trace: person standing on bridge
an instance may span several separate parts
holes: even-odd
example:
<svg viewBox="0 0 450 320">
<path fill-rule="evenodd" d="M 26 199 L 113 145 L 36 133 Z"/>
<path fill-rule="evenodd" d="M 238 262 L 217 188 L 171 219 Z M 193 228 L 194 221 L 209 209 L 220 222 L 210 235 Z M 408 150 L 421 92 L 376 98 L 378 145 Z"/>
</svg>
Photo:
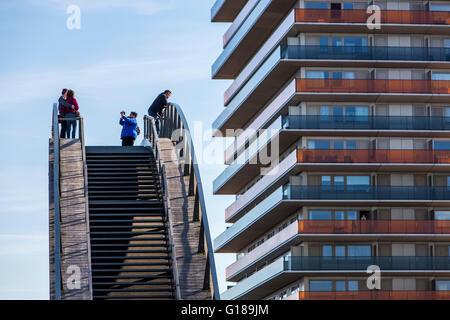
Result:
<svg viewBox="0 0 450 320">
<path fill-rule="evenodd" d="M 66 112 L 66 108 L 73 108 L 74 106 L 67 102 L 67 95 L 68 89 L 64 88 L 63 90 L 62 88 L 62 93 L 58 101 L 59 105 L 58 107 L 59 113 L 59 117 L 61 118 L 65 118 Z M 66 138 L 67 122 L 68 121 L 62 120 L 61 121 L 61 129 L 60 138 Z"/>
<path fill-rule="evenodd" d="M 170 97 L 172 93 L 170 90 L 165 90 L 164 92 L 158 95 L 148 110 L 148 115 L 152 117 L 155 121 L 155 123 L 158 135 L 159 135 L 160 131 L 159 119 L 163 118 L 163 110 L 169 106 L 168 100 Z"/>
<path fill-rule="evenodd" d="M 136 119 L 137 117 L 137 113 L 135 112 L 130 112 L 129 118 L 125 116 L 125 111 L 122 111 L 121 114 L 120 124 L 122 127 L 121 137 L 122 141 L 122 146 L 133 146 L 136 138 L 138 134 L 138 124 Z"/>
<path fill-rule="evenodd" d="M 72 105 L 71 106 L 70 108 L 66 107 L 66 111 L 65 117 L 68 118 L 75 118 L 79 116 L 79 107 L 76 99 L 75 98 L 75 94 L 73 90 L 68 90 L 67 95 L 67 102 Z M 72 120 L 67 120 L 67 128 L 66 130 L 67 138 L 70 138 L 70 134 L 72 130 L 72 132 L 71 137 L 72 135 L 72 139 L 74 139 L 76 134 L 77 125 L 77 121 L 78 120 L 74 119 Z"/>
</svg>

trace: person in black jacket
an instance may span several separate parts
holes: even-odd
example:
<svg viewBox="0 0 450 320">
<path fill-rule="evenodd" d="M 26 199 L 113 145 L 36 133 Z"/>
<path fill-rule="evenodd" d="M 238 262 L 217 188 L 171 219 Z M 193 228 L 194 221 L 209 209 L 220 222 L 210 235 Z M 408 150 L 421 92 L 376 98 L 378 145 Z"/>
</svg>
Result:
<svg viewBox="0 0 450 320">
<path fill-rule="evenodd" d="M 168 100 L 172 93 L 170 90 L 165 90 L 164 92 L 158 95 L 148 110 L 148 115 L 154 118 L 158 134 L 160 133 L 159 120 L 159 119 L 163 118 L 163 110 L 169 106 Z"/>
</svg>

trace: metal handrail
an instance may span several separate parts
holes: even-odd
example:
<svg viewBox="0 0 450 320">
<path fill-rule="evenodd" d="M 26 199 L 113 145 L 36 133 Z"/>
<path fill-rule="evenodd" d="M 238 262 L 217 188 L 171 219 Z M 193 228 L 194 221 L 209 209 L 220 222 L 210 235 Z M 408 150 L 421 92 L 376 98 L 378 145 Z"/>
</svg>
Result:
<svg viewBox="0 0 450 320">
<path fill-rule="evenodd" d="M 62 282 L 61 273 L 61 243 L 60 224 L 61 220 L 60 215 L 60 198 L 59 177 L 60 173 L 59 162 L 60 149 L 59 146 L 60 142 L 59 138 L 58 113 L 58 106 L 55 102 L 53 106 L 52 123 L 53 153 L 54 154 L 53 161 L 53 192 L 54 214 L 54 274 L 55 284 L 54 282 L 55 296 L 55 300 L 61 300 L 61 286 Z"/>
<path fill-rule="evenodd" d="M 61 220 L 60 205 L 60 190 L 59 186 L 60 174 L 59 158 L 60 154 L 60 149 L 59 124 L 58 126 L 59 121 L 70 120 L 79 121 L 78 131 L 82 152 L 84 183 L 85 207 L 86 232 L 87 236 L 88 271 L 89 299 L 93 299 L 92 277 L 91 256 L 90 234 L 89 223 L 88 181 L 87 164 L 84 130 L 84 120 L 82 116 L 69 118 L 58 118 L 58 104 L 54 103 L 53 107 L 52 132 L 52 136 L 54 143 L 54 194 L 55 220 L 54 224 L 55 246 L 54 252 L 55 260 L 55 300 L 61 300 L 62 283 L 61 268 L 61 243 L 60 224 Z"/>
<path fill-rule="evenodd" d="M 167 191 L 165 165 L 161 162 L 159 140 L 154 138 L 153 140 L 149 141 L 153 149 L 153 153 L 155 160 L 158 164 L 157 167 L 159 182 L 161 188 L 162 198 L 164 205 L 165 221 L 167 222 L 169 218 L 168 211 L 168 198 Z M 173 278 L 175 289 L 175 296 L 176 300 L 181 300 L 181 295 L 179 277 L 177 262 L 174 256 L 175 251 L 175 247 L 173 239 L 173 230 L 172 225 L 173 224 L 169 223 L 169 228 L 168 232 L 169 238 L 169 245 L 171 249 L 172 255 L 172 260 L 171 258 L 173 273 Z M 154 121 L 149 123 L 148 119 L 144 121 L 144 132 L 157 132 Z M 150 123 L 151 129 L 149 126 Z"/>
<path fill-rule="evenodd" d="M 193 143 L 191 138 L 188 124 L 180 106 L 174 103 L 170 103 L 165 113 L 165 118 L 160 120 L 160 135 L 157 134 L 155 123 L 153 118 L 146 115 L 144 117 L 144 139 L 148 140 L 151 145 L 157 147 L 157 142 L 159 137 L 169 138 L 173 141 L 177 140 L 179 144 L 182 143 L 179 154 L 178 155 L 180 159 L 184 159 L 184 175 L 189 177 L 188 196 L 194 196 L 194 221 L 200 221 L 200 232 L 198 252 L 205 253 L 207 258 L 204 282 L 204 289 L 209 288 L 212 292 L 212 299 L 220 300 L 220 296 L 216 273 L 214 254 L 210 233 L 208 220 L 200 174 Z M 178 134 L 178 138 L 174 139 L 173 134 Z M 147 123 L 152 123 L 151 127 Z"/>
</svg>

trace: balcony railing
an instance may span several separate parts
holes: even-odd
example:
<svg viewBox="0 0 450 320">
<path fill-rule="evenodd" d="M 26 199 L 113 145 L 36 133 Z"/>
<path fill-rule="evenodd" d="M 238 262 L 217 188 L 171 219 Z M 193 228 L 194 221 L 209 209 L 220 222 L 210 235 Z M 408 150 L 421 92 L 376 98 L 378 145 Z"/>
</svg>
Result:
<svg viewBox="0 0 450 320">
<path fill-rule="evenodd" d="M 338 10 L 316 9 L 296 9 L 295 14 L 296 22 L 332 23 L 366 23 L 371 14 L 369 14 L 364 10 Z M 381 19 L 380 24 L 419 24 L 442 25 L 450 25 L 450 12 L 430 11 L 409 11 L 395 10 L 382 10 L 380 17 Z"/>
<path fill-rule="evenodd" d="M 368 220 L 364 221 L 358 220 L 298 220 L 298 232 L 301 234 L 450 234 L 450 220 Z"/>
<path fill-rule="evenodd" d="M 437 117 L 415 116 L 336 116 L 292 115 L 288 115 L 282 117 L 282 125 L 284 129 L 337 129 L 388 130 L 450 130 L 450 117 Z"/>
<path fill-rule="evenodd" d="M 297 161 L 300 163 L 419 163 L 442 164 L 450 164 L 450 150 L 382 150 L 378 149 L 338 150 L 329 150 L 317 149 L 313 150 L 305 149 L 299 149 L 297 152 Z"/>
<path fill-rule="evenodd" d="M 368 266 L 375 265 L 379 267 L 383 271 L 392 271 L 396 270 L 400 271 L 415 270 L 440 271 L 448 271 L 450 274 L 450 257 L 424 256 L 370 256 L 364 257 L 360 256 L 356 257 L 326 257 L 296 256 L 284 256 L 284 270 L 289 271 L 340 271 L 345 270 L 366 271 Z"/>
<path fill-rule="evenodd" d="M 319 92 L 342 93 L 386 93 L 419 94 L 450 94 L 450 80 L 415 80 L 381 79 L 371 80 L 373 79 L 314 79 L 298 78 L 296 81 L 296 86 L 297 92 Z"/>
<path fill-rule="evenodd" d="M 450 61 L 450 48 L 441 48 L 435 47 L 431 48 L 423 47 L 405 47 L 383 46 L 330 46 L 308 45 L 285 45 L 281 47 L 281 59 L 307 59 L 346 60 L 393 60 L 416 61 Z"/>
<path fill-rule="evenodd" d="M 411 186 L 375 186 L 355 185 L 333 186 L 303 186 L 285 185 L 283 188 L 283 198 L 286 200 L 450 200 L 450 187 L 433 187 Z"/>
<path fill-rule="evenodd" d="M 403 234 L 425 235 L 444 234 L 450 234 L 450 220 L 368 220 L 364 221 L 358 220 L 300 220 L 291 224 L 257 247 L 226 268 L 226 275 L 227 281 L 238 274 L 256 263 L 263 257 L 269 254 L 281 246 L 288 243 L 299 235 L 314 234 L 327 235 L 328 238 L 330 234 Z"/>
<path fill-rule="evenodd" d="M 398 291 L 376 290 L 366 290 L 364 291 L 330 291 L 326 292 L 302 291 L 298 292 L 287 297 L 282 300 L 450 300 L 450 291 Z"/>
</svg>

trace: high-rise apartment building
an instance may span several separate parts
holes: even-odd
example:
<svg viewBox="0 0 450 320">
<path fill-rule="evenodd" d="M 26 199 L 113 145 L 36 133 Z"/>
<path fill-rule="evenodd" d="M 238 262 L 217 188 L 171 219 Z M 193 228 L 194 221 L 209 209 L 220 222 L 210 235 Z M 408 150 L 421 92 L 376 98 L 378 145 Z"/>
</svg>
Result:
<svg viewBox="0 0 450 320">
<path fill-rule="evenodd" d="M 450 1 L 360 0 L 331 1 L 299 0 L 217 0 L 212 10 L 212 21 L 232 23 L 223 38 L 224 49 L 212 67 L 213 79 L 234 79 L 224 96 L 225 109 L 214 122 L 215 135 L 234 136 L 234 142 L 225 150 L 225 161 L 229 166 L 214 180 L 214 194 L 236 194 L 236 199 L 225 211 L 225 220 L 231 225 L 214 240 L 217 253 L 236 253 L 236 261 L 226 268 L 226 280 L 236 283 L 221 294 L 224 299 L 450 299 Z"/>
</svg>

